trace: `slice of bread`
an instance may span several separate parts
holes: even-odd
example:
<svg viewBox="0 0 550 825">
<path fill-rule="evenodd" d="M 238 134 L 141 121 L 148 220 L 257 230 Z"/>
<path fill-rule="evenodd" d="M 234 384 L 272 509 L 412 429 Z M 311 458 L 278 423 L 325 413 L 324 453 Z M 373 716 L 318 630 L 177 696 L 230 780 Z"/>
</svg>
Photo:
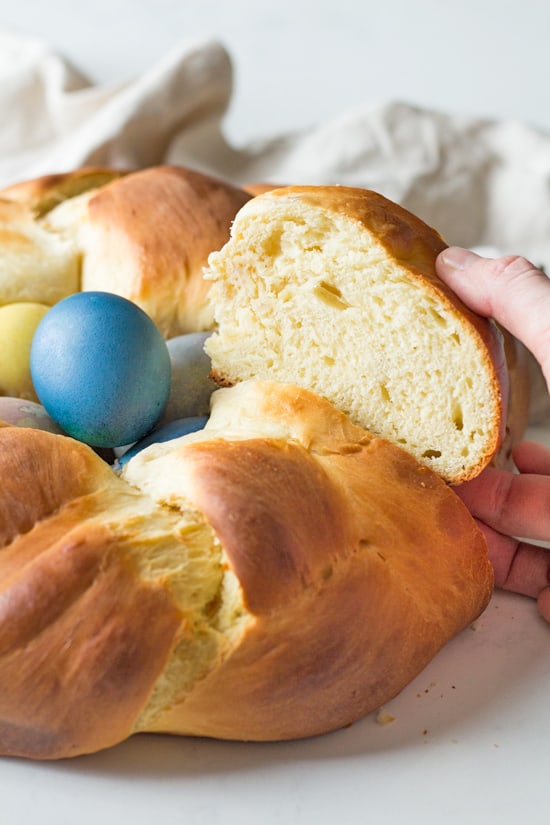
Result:
<svg viewBox="0 0 550 825">
<path fill-rule="evenodd" d="M 228 244 L 210 256 L 205 278 L 214 282 L 210 292 L 218 329 L 205 346 L 212 360 L 213 377 L 224 386 L 255 377 L 297 384 L 331 401 L 357 424 L 402 446 L 453 484 L 476 476 L 494 457 L 504 433 L 508 378 L 502 335 L 493 323 L 469 311 L 435 274 L 435 258 L 447 246 L 438 233 L 403 208 L 372 191 L 362 189 L 305 186 L 274 189 L 251 200 L 237 214 Z"/>
</svg>

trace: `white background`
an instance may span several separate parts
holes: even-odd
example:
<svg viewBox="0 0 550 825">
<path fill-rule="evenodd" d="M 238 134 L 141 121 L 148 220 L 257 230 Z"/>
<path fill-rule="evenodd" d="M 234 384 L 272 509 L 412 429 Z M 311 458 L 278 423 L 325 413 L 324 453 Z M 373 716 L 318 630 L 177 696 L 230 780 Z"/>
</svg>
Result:
<svg viewBox="0 0 550 825">
<path fill-rule="evenodd" d="M 550 4 L 545 0 L 347 0 L 141 0 L 0 0 L 0 28 L 44 38 L 94 80 L 107 83 L 126 79 L 151 67 L 162 55 L 184 42 L 214 38 L 224 43 L 234 59 L 235 92 L 227 120 L 227 135 L 235 142 L 314 125 L 356 106 L 388 100 L 401 100 L 453 112 L 511 118 L 550 130 L 549 74 Z"/>
<path fill-rule="evenodd" d="M 550 763 L 550 630 L 538 618 L 532 602 L 498 594 L 474 630 L 467 628 L 389 708 L 396 722 L 380 727 L 372 716 L 343 732 L 307 742 L 260 746 L 142 737 L 103 754 L 58 764 L 36 764 L 0 759 L 1 825 L 108 825 L 160 823 L 195 825 L 291 825 L 298 823 L 321 825 L 421 823 L 425 825 L 510 825 L 549 822 L 548 767 Z M 550 7 L 548 0 L 461 0 L 453 3 L 442 0 L 271 0 L 186 0 L 0 0 L 0 28 L 45 39 L 98 83 L 115 83 L 147 70 L 167 52 L 186 42 L 218 38 L 231 52 L 235 69 L 235 89 L 225 126 L 229 138 L 237 144 L 318 124 L 356 106 L 396 99 L 452 112 L 517 119 L 550 131 L 549 79 Z"/>
</svg>

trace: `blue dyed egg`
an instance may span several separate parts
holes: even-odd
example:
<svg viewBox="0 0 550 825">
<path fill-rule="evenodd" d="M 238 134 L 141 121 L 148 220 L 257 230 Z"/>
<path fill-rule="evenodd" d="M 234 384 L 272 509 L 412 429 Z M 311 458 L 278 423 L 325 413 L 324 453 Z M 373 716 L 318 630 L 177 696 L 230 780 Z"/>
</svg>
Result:
<svg viewBox="0 0 550 825">
<path fill-rule="evenodd" d="M 171 368 L 167 346 L 159 331 L 147 314 L 127 299 L 105 292 L 81 292 L 62 300 L 49 310 L 38 326 L 32 342 L 30 360 L 32 380 L 39 399 L 51 417 L 72 437 L 97 447 L 113 447 L 137 441 L 153 427 L 163 412 L 170 392 Z"/>
<path fill-rule="evenodd" d="M 171 363 L 171 389 L 168 401 L 162 417 L 162 423 L 189 417 L 208 415 L 210 396 L 218 386 L 209 376 L 211 369 L 211 360 L 204 351 L 204 343 L 211 333 L 207 332 L 196 332 L 175 337 L 166 341 Z"/>
<path fill-rule="evenodd" d="M 203 429 L 208 419 L 208 416 L 194 416 L 183 419 L 173 421 L 154 430 L 134 445 L 117 460 L 118 467 L 122 467 L 133 457 L 151 444 L 169 441 L 199 430 Z"/>
</svg>

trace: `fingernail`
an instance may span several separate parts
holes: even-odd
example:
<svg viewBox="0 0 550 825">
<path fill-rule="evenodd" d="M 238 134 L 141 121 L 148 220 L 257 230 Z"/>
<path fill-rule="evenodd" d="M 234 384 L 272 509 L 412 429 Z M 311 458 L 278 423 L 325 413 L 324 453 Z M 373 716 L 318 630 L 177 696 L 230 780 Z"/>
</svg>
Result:
<svg viewBox="0 0 550 825">
<path fill-rule="evenodd" d="M 476 261 L 479 260 L 480 256 L 470 250 L 455 246 L 450 246 L 441 253 L 440 258 L 445 265 L 457 270 L 463 270 Z"/>
</svg>

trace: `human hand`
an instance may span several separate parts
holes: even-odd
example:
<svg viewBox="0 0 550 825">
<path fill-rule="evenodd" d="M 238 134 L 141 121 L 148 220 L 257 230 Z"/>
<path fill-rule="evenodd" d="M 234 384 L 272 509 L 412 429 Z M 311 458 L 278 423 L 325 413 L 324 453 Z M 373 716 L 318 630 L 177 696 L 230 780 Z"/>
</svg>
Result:
<svg viewBox="0 0 550 825">
<path fill-rule="evenodd" d="M 475 479 L 455 488 L 484 532 L 495 573 L 495 586 L 535 598 L 541 615 L 550 623 L 550 550 L 529 542 L 550 541 L 550 449 L 532 442 L 522 442 L 514 447 L 513 458 L 519 473 L 513 473 L 489 467 Z M 488 260 L 462 248 L 450 247 L 439 255 L 436 264 L 438 274 L 468 306 L 478 313 L 496 320 L 526 346 L 538 361 L 548 385 L 550 377 L 550 280 L 528 260 L 517 255 Z"/>
</svg>

